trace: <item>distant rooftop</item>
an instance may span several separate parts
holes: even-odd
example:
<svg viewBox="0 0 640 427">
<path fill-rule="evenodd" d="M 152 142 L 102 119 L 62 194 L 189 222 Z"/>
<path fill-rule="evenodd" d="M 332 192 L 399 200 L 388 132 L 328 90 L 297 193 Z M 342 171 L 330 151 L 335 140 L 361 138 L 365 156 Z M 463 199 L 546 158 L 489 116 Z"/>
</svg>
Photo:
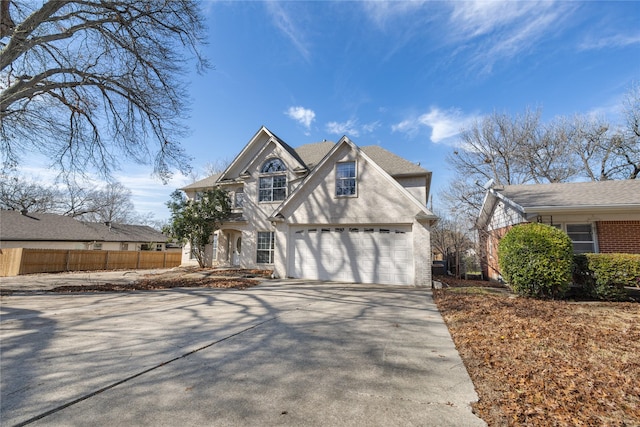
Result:
<svg viewBox="0 0 640 427">
<path fill-rule="evenodd" d="M 77 241 L 86 242 L 93 241 L 102 242 L 106 241 L 139 242 L 144 243 L 155 242 L 159 243 L 167 241 L 167 237 L 158 231 L 148 226 L 111 223 L 110 225 L 80 221 L 68 216 L 45 213 L 23 213 L 19 211 L 7 210 L 0 210 L 0 240 L 9 241 Z"/>
</svg>

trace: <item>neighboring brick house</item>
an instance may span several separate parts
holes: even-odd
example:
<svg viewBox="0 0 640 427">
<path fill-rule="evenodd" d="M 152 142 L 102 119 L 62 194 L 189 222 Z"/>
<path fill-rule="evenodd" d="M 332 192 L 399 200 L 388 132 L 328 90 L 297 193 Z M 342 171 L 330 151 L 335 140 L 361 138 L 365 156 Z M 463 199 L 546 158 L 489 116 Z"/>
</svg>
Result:
<svg viewBox="0 0 640 427">
<path fill-rule="evenodd" d="M 524 222 L 540 222 L 552 225 L 566 232 L 573 241 L 574 252 L 579 253 L 591 252 L 596 253 L 640 253 L 640 180 L 613 180 L 593 182 L 541 184 L 533 185 L 516 185 L 490 188 L 487 192 L 476 223 L 484 253 L 484 276 L 494 279 L 499 279 L 500 275 L 497 262 L 497 250 L 498 242 L 513 225 Z"/>
<path fill-rule="evenodd" d="M 293 148 L 263 126 L 253 137 L 223 173 L 206 178 L 182 189 L 190 199 L 209 188 L 219 187 L 230 192 L 233 202 L 233 216 L 213 235 L 207 256 L 207 264 L 273 270 L 275 276 L 353 282 L 431 286 L 430 227 L 437 218 L 426 207 L 432 173 L 377 146 L 358 147 L 345 136 L 336 143 L 326 141 Z M 192 263 L 189 247 L 183 253 L 183 264 Z"/>
</svg>

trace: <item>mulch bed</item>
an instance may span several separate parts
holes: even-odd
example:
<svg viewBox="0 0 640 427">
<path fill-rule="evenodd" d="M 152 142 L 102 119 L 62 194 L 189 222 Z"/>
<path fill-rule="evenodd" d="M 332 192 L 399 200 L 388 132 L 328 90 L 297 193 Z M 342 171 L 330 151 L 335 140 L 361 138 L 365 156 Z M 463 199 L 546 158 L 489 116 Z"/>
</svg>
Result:
<svg viewBox="0 0 640 427">
<path fill-rule="evenodd" d="M 448 289 L 434 290 L 434 298 L 445 320 L 479 395 L 479 401 L 473 405 L 474 411 L 491 426 L 640 426 L 640 303 L 627 303 L 581 302 L 539 300 L 516 297 L 508 292 L 499 293 L 481 291 L 496 285 L 485 282 L 447 279 Z"/>
<path fill-rule="evenodd" d="M 252 279 L 236 278 L 225 279 L 223 278 L 204 278 L 198 279 L 177 278 L 173 279 L 157 279 L 159 280 L 147 279 L 142 280 L 129 284 L 115 284 L 109 283 L 97 285 L 86 285 L 60 286 L 54 288 L 47 292 L 62 293 L 91 292 L 117 292 L 157 290 L 177 288 L 226 288 L 245 289 L 259 284 L 260 282 Z"/>
</svg>

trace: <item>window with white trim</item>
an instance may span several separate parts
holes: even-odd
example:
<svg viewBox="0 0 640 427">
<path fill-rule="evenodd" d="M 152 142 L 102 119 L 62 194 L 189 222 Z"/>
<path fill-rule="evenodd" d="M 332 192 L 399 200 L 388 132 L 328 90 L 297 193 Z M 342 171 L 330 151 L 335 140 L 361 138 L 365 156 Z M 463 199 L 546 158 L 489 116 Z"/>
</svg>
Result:
<svg viewBox="0 0 640 427">
<path fill-rule="evenodd" d="M 262 264 L 274 264 L 274 255 L 275 241 L 274 232 L 258 232 L 257 241 L 257 263 Z"/>
<path fill-rule="evenodd" d="M 218 239 L 218 235 L 217 233 L 213 235 L 212 248 L 212 257 L 213 261 L 216 261 L 217 259 Z"/>
<path fill-rule="evenodd" d="M 286 166 L 280 159 L 277 158 L 267 159 L 263 165 L 260 172 L 264 176 L 260 176 L 259 181 L 259 202 L 265 202 L 282 201 L 286 199 L 287 191 Z"/>
<path fill-rule="evenodd" d="M 336 196 L 342 197 L 343 196 L 355 196 L 356 194 L 357 177 L 356 168 L 356 161 L 352 161 L 348 162 L 337 163 L 336 168 Z"/>
</svg>

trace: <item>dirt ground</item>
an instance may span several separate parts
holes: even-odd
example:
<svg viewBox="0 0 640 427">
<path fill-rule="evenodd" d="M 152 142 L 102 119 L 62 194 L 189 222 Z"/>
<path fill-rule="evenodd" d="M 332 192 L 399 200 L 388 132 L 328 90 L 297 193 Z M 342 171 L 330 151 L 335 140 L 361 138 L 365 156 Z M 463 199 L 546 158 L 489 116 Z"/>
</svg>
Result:
<svg viewBox="0 0 640 427">
<path fill-rule="evenodd" d="M 475 412 L 491 426 L 640 426 L 640 303 L 579 302 L 539 300 L 516 297 L 503 288 L 487 287 L 486 282 L 455 281 L 448 288 L 434 291 L 434 298 L 446 322 L 478 393 L 480 399 L 474 406 Z"/>
<path fill-rule="evenodd" d="M 216 288 L 231 288 L 244 289 L 259 284 L 261 279 L 268 278 L 271 274 L 271 270 L 223 269 L 204 269 L 193 267 L 182 267 L 164 270 L 146 270 L 124 271 L 48 274 L 19 276 L 15 278 L 4 278 L 0 291 L 0 295 L 10 295 L 16 292 L 43 292 L 62 293 L 85 292 L 119 292 L 157 290 L 181 287 Z"/>
</svg>

